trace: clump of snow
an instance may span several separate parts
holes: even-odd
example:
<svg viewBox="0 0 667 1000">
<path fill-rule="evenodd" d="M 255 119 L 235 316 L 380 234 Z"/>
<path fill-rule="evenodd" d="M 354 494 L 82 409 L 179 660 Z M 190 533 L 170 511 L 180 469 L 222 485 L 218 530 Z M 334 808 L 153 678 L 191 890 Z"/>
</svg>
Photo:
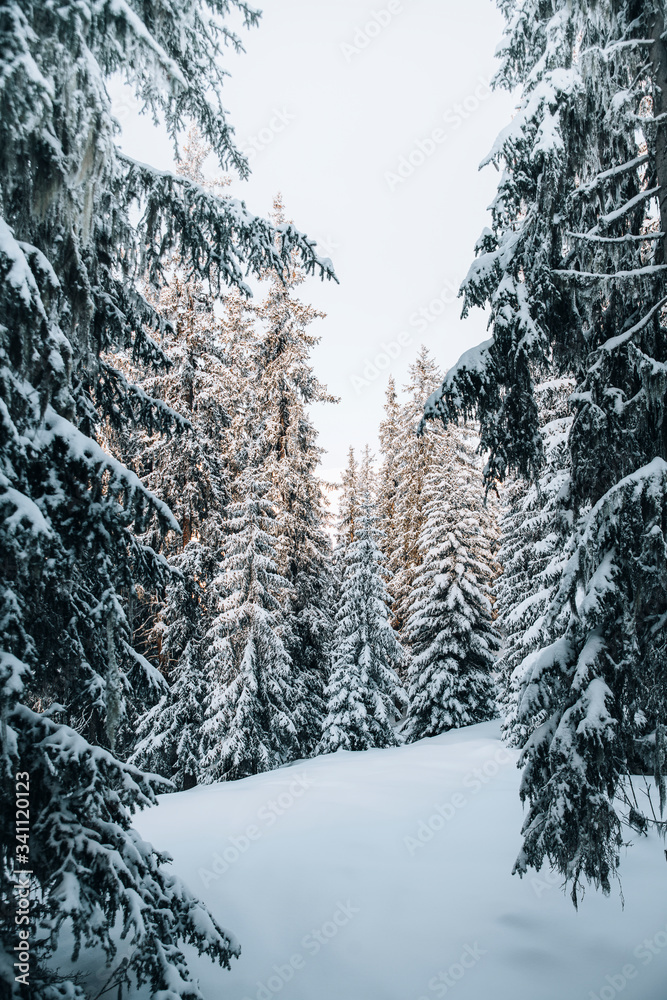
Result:
<svg viewBox="0 0 667 1000">
<path fill-rule="evenodd" d="M 453 366 L 447 371 L 444 382 L 445 388 L 451 388 L 457 375 L 465 371 L 482 372 L 486 365 L 488 357 L 488 352 L 493 343 L 493 339 L 491 338 L 471 348 L 464 352 Z"/>
</svg>

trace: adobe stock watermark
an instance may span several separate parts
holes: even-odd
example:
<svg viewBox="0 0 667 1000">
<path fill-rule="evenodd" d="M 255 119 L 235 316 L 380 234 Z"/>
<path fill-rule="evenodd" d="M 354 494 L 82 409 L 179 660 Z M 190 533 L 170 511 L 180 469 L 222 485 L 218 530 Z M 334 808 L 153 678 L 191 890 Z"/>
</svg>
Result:
<svg viewBox="0 0 667 1000">
<path fill-rule="evenodd" d="M 14 920 L 15 943 L 13 949 L 13 959 L 14 981 L 26 987 L 30 986 L 30 979 L 32 960 L 32 947 L 30 942 L 34 935 L 34 915 L 35 903 L 32 890 L 32 877 L 34 873 L 30 856 L 30 810 L 31 778 L 29 772 L 18 772 L 15 776 L 15 842 L 14 849 L 12 886 L 15 904 Z"/>
<path fill-rule="evenodd" d="M 310 930 L 302 939 L 300 943 L 302 951 L 296 952 L 285 963 L 273 965 L 271 975 L 265 980 L 256 982 L 257 990 L 253 997 L 245 996 L 242 1000 L 268 1000 L 280 993 L 296 974 L 306 967 L 308 956 L 315 956 L 335 938 L 360 910 L 348 900 L 344 903 L 339 900 L 332 916 L 319 927 Z"/>
<path fill-rule="evenodd" d="M 297 116 L 285 108 L 281 107 L 273 109 L 272 115 L 267 124 L 254 135 L 249 136 L 239 142 L 239 149 L 247 158 L 250 163 L 275 140 L 276 136 L 283 132 L 293 122 L 297 120 Z"/>
<path fill-rule="evenodd" d="M 406 181 L 437 152 L 438 148 L 470 118 L 474 115 L 481 105 L 492 93 L 490 81 L 484 77 L 480 77 L 474 91 L 463 100 L 445 111 L 442 117 L 443 124 L 436 127 L 425 137 L 415 140 L 411 149 L 405 154 L 401 155 L 394 170 L 385 170 L 384 179 L 392 192 Z"/>
<path fill-rule="evenodd" d="M 348 65 L 355 56 L 359 55 L 391 24 L 395 17 L 404 11 L 403 3 L 399 0 L 389 0 L 385 7 L 371 11 L 369 19 L 362 25 L 357 25 L 351 42 L 341 42 L 339 47 Z"/>
<path fill-rule="evenodd" d="M 596 992 L 590 990 L 588 1000 L 613 1000 L 635 979 L 639 976 L 641 969 L 633 963 L 626 963 L 617 973 L 605 975 L 605 984 Z M 634 949 L 633 954 L 643 967 L 649 965 L 655 957 L 663 953 L 667 947 L 667 924 L 664 929 L 660 930 L 651 939 L 646 939 Z"/>
<path fill-rule="evenodd" d="M 379 352 L 366 358 L 360 371 L 349 377 L 357 395 L 387 371 L 404 350 L 413 346 L 416 335 L 423 335 L 458 298 L 458 288 L 451 280 L 446 279 L 441 289 L 429 302 L 413 312 L 408 319 L 408 325 L 412 330 L 403 330 L 390 340 L 381 343 Z"/>
<path fill-rule="evenodd" d="M 111 114 L 121 126 L 133 116 L 138 116 L 141 112 L 141 103 L 135 98 L 133 94 L 125 89 L 124 91 L 113 98 L 111 102 Z"/>
<path fill-rule="evenodd" d="M 404 836 L 404 843 L 409 854 L 413 856 L 435 837 L 457 813 L 467 805 L 471 797 L 475 796 L 499 774 L 502 767 L 513 760 L 512 754 L 504 747 L 499 747 L 491 758 L 480 767 L 467 772 L 461 784 L 471 794 L 467 796 L 461 792 L 455 792 L 446 803 L 436 804 L 430 816 L 419 821 L 414 836 Z"/>
<path fill-rule="evenodd" d="M 480 947 L 478 943 L 474 941 L 473 945 L 466 945 L 458 961 L 451 964 L 446 971 L 440 971 L 428 981 L 427 985 L 430 996 L 421 995 L 417 1000 L 433 1000 L 433 996 L 440 998 L 447 996 L 464 977 L 468 971 L 474 967 L 488 951 Z"/>
<path fill-rule="evenodd" d="M 248 824 L 238 836 L 228 836 L 226 845 L 213 855 L 209 867 L 198 867 L 198 874 L 205 888 L 222 877 L 250 849 L 251 845 L 261 839 L 266 829 L 272 827 L 282 815 L 289 810 L 313 783 L 302 775 L 297 775 L 291 782 L 288 790 L 261 806 L 257 812 L 257 822 Z"/>
<path fill-rule="evenodd" d="M 331 258 L 334 256 L 334 252 L 340 248 L 340 243 L 336 240 L 338 239 L 328 234 L 324 237 L 315 235 L 313 238 L 316 244 L 316 251 L 321 255 L 322 252 Z"/>
</svg>

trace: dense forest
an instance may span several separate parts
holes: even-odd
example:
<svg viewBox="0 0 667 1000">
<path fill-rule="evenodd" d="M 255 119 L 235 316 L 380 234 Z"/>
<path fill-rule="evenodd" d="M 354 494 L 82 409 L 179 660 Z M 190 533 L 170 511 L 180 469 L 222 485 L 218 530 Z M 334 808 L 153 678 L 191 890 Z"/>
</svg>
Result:
<svg viewBox="0 0 667 1000">
<path fill-rule="evenodd" d="M 337 282 L 333 264 L 293 222 L 279 193 L 266 220 L 229 193 L 230 177 L 249 173 L 222 104 L 225 47 L 243 46 L 229 19 L 254 26 L 259 14 L 241 0 L 7 2 L 0 14 L 0 161 L 0 492 L 2 562 L 0 596 L 2 995 L 57 1000 L 114 997 L 204 998 L 191 962 L 197 952 L 226 969 L 241 950 L 235 936 L 169 867 L 169 856 L 139 835 L 134 818 L 164 794 L 244 779 L 344 751 L 390 750 L 500 718 L 505 746 L 518 751 L 525 814 L 515 874 L 551 867 L 577 907 L 587 886 L 610 894 L 629 833 L 665 832 L 667 739 L 667 193 L 667 38 L 663 0 L 497 0 L 506 24 L 495 85 L 515 94 L 518 107 L 487 159 L 500 170 L 497 194 L 461 290 L 464 316 L 475 307 L 488 309 L 490 339 L 442 372 L 435 347 L 415 352 L 405 385 L 389 376 L 382 422 L 367 428 L 367 449 L 351 448 L 340 483 L 324 483 L 313 406 L 338 403 L 317 375 L 311 355 L 327 329 L 324 314 L 308 303 L 308 278 Z M 173 172 L 153 168 L 122 153 L 106 83 L 118 73 L 174 142 L 179 167 Z M 76 966 L 89 951 L 107 970 L 95 986 Z"/>
</svg>

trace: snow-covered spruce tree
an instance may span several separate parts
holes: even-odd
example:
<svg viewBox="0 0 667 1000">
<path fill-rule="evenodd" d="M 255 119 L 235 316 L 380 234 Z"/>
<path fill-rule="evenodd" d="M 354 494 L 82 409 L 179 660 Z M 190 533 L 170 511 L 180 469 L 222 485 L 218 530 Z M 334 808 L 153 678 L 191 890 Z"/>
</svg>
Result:
<svg viewBox="0 0 667 1000">
<path fill-rule="evenodd" d="M 135 640 L 145 644 L 144 652 L 159 662 L 171 690 L 149 709 L 136 730 L 136 749 L 130 760 L 173 781 L 178 789 L 197 782 L 199 751 L 206 700 L 204 638 L 214 619 L 214 579 L 218 573 L 225 532 L 226 508 L 234 491 L 234 481 L 247 462 L 249 389 L 256 377 L 258 347 L 252 306 L 236 291 L 220 297 L 221 311 L 200 277 L 189 275 L 178 254 L 173 254 L 166 282 L 155 303 L 169 325 L 161 343 L 171 367 L 161 372 L 144 372 L 126 356 L 124 367 L 149 396 L 159 398 L 186 416 L 191 426 L 186 434 L 169 437 L 132 428 L 109 437 L 154 495 L 166 502 L 182 526 L 182 534 L 149 535 L 146 541 L 163 552 L 179 577 L 167 590 L 162 600 L 154 593 L 143 592 L 135 614 Z M 178 172 L 213 191 L 223 183 L 207 181 L 201 167 L 210 151 L 194 128 L 190 129 Z"/>
<path fill-rule="evenodd" d="M 218 198 L 185 178 L 138 164 L 118 151 L 104 80 L 120 71 L 148 111 L 162 118 L 174 139 L 187 118 L 196 122 L 223 165 L 246 171 L 216 94 L 224 72 L 218 59 L 223 42 L 239 45 L 220 18 L 234 6 L 252 23 L 257 15 L 240 0 L 155 5 L 146 21 L 140 4 L 97 4 L 65 1 L 59 5 L 6 3 L 0 13 L 2 84 L 0 91 L 0 368 L 1 646 L 2 781 L 0 785 L 3 947 L 12 956 L 16 929 L 5 921 L 14 866 L 13 774 L 28 771 L 31 783 L 30 865 L 36 920 L 30 994 L 34 998 L 83 997 L 85 986 L 48 971 L 64 922 L 73 928 L 76 951 L 98 944 L 114 964 L 117 932 L 123 932 L 123 963 L 109 970 L 121 996 L 145 981 L 154 997 L 200 997 L 179 944 L 186 941 L 226 966 L 238 947 L 180 882 L 160 867 L 165 859 L 131 831 L 131 812 L 153 801 L 157 782 L 115 759 L 111 751 L 129 702 L 160 686 L 159 676 L 132 647 L 130 611 L 139 581 L 149 589 L 168 579 L 166 563 L 138 540 L 156 516 L 165 530 L 179 530 L 169 510 L 94 439 L 105 420 L 118 427 L 129 416 L 166 431 L 185 427 L 182 418 L 135 388 L 104 358 L 116 349 L 130 347 L 136 358 L 161 366 L 167 359 L 149 333 L 161 326 L 158 314 L 136 287 L 144 273 L 156 286 L 171 252 L 178 250 L 194 274 L 245 288 L 244 274 L 282 267 L 298 247 L 307 270 L 331 271 L 317 260 L 311 243 L 291 226 L 275 227 L 251 215 L 239 201 Z M 0 970 L 8 993 L 20 991 L 9 959 Z"/>
<path fill-rule="evenodd" d="M 423 490 L 426 477 L 442 459 L 442 433 L 438 425 L 429 425 L 424 433 L 418 436 L 417 431 L 423 413 L 424 403 L 440 380 L 441 374 L 426 347 L 422 345 L 417 358 L 409 370 L 409 379 L 403 390 L 409 396 L 400 408 L 399 430 L 396 455 L 394 461 L 398 476 L 398 487 L 395 500 L 395 524 L 392 533 L 397 544 L 390 557 L 389 567 L 393 575 L 390 584 L 394 628 L 404 642 L 410 598 L 415 574 L 421 558 L 418 541 L 425 519 Z"/>
<path fill-rule="evenodd" d="M 138 448 L 136 437 L 130 439 L 138 469 L 144 473 L 144 482 L 182 516 L 183 535 L 170 532 L 162 539 L 149 537 L 155 546 L 161 545 L 175 574 L 162 597 L 143 593 L 142 639 L 159 663 L 170 689 L 139 719 L 130 762 L 170 779 L 176 788 L 190 787 L 200 779 L 204 717 L 209 698 L 208 679 L 213 668 L 207 661 L 207 634 L 216 618 L 216 581 L 225 541 L 229 503 L 238 491 L 240 474 L 248 464 L 248 427 L 257 421 L 250 390 L 255 376 L 256 343 L 246 301 L 236 292 L 223 297 L 224 313 L 220 320 L 202 324 L 201 349 L 186 353 L 176 339 L 168 353 L 173 366 L 154 388 L 161 391 L 189 417 L 192 429 L 177 440 L 144 435 L 144 448 Z M 184 336 L 196 318 L 189 307 L 185 309 Z M 190 375 L 179 382 L 176 373 Z"/>
<path fill-rule="evenodd" d="M 151 300 L 166 324 L 160 345 L 169 363 L 168 367 L 155 371 L 135 363 L 130 352 L 110 356 L 129 378 L 151 398 L 159 399 L 188 419 L 189 433 L 169 437 L 130 425 L 110 434 L 109 446 L 140 476 L 151 492 L 168 504 L 182 528 L 182 536 L 148 539 L 167 553 L 186 548 L 192 538 L 201 538 L 207 527 L 218 533 L 225 504 L 229 498 L 225 460 L 229 445 L 228 428 L 239 397 L 243 392 L 244 367 L 239 352 L 228 343 L 238 339 L 237 328 L 216 314 L 215 301 L 203 279 L 192 271 L 191 265 L 176 251 L 165 264 L 165 283 Z M 202 176 L 202 162 L 210 151 L 193 127 L 183 148 L 179 174 L 204 188 L 215 190 Z M 247 320 L 245 326 L 250 338 L 251 322 Z"/>
<path fill-rule="evenodd" d="M 497 83 L 523 89 L 519 110 L 488 158 L 505 166 L 493 211 L 493 228 L 482 235 L 476 259 L 464 284 L 465 306 L 490 304 L 493 339 L 462 358 L 427 405 L 426 416 L 452 418 L 475 411 L 481 422 L 482 444 L 491 453 L 486 475 L 501 478 L 512 468 L 524 475 L 538 475 L 544 459 L 532 377 L 558 370 L 577 374 L 573 421 L 569 442 L 576 544 L 550 608 L 540 646 L 524 661 L 518 719 L 528 723 L 542 711 L 546 719 L 524 746 L 522 795 L 529 805 L 517 871 L 540 866 L 546 856 L 569 882 L 575 902 L 583 879 L 608 892 L 619 861 L 621 811 L 616 797 L 639 766 L 656 773 L 664 802 L 663 729 L 667 687 L 664 630 L 667 613 L 666 521 L 667 515 L 667 444 L 664 415 L 667 384 L 666 270 L 667 224 L 667 60 L 664 3 L 621 0 L 612 4 L 502 0 L 507 26 Z"/>
<path fill-rule="evenodd" d="M 489 515 L 479 483 L 479 469 L 471 449 L 461 434 L 455 435 L 450 428 L 441 468 L 427 475 L 422 492 L 425 520 L 418 539 L 419 560 L 410 597 L 406 636 L 411 656 L 407 674 L 409 704 L 403 733 L 409 742 L 493 718 L 495 714 L 494 662 L 500 645 L 498 632 L 494 626 L 491 592 L 497 570 L 490 546 Z"/>
<path fill-rule="evenodd" d="M 200 772 L 202 732 L 207 694 L 207 666 L 203 650 L 205 634 L 211 623 L 209 584 L 218 568 L 218 561 L 207 546 L 192 538 L 182 552 L 171 558 L 169 562 L 178 573 L 166 588 L 166 599 L 154 629 L 159 635 L 160 657 L 169 686 L 158 702 L 143 715 L 137 725 L 135 744 L 129 763 L 168 778 L 177 789 L 190 788 L 197 784 Z"/>
<path fill-rule="evenodd" d="M 382 459 L 377 481 L 378 499 L 378 526 L 382 533 L 382 549 L 388 564 L 391 562 L 392 554 L 400 549 L 399 537 L 400 537 L 397 513 L 398 497 L 401 481 L 401 467 L 399 457 L 401 414 L 394 378 L 389 376 L 385 399 L 384 416 L 379 428 L 380 450 Z"/>
<path fill-rule="evenodd" d="M 314 320 L 325 315 L 297 299 L 293 291 L 305 281 L 295 253 L 290 266 L 281 276 L 269 274 L 270 289 L 256 309 L 258 348 L 255 392 L 261 425 L 257 431 L 260 456 L 272 484 L 270 496 L 276 506 L 276 552 L 278 569 L 289 582 L 289 634 L 285 637 L 293 665 L 291 698 L 302 756 L 313 754 L 321 733 L 325 709 L 323 700 L 333 623 L 328 600 L 331 548 L 326 528 L 326 502 L 322 483 L 315 472 L 322 453 L 317 444 L 317 433 L 307 410 L 312 404 L 337 402 L 313 373 L 309 355 L 320 340 L 308 330 Z M 278 225 L 286 224 L 281 196 L 275 197 L 271 219 Z"/>
<path fill-rule="evenodd" d="M 319 752 L 326 753 L 341 749 L 358 750 L 399 745 L 396 724 L 405 705 L 405 695 L 396 672 L 404 657 L 404 652 L 389 621 L 388 598 L 385 581 L 388 575 L 380 547 L 380 541 L 369 490 L 366 485 L 354 498 L 355 513 L 354 536 L 342 551 L 342 583 L 333 646 L 331 677 L 326 689 L 327 712 Z"/>
<path fill-rule="evenodd" d="M 187 651 L 188 677 L 198 659 L 194 654 L 209 626 L 207 589 L 217 570 L 223 533 L 225 505 L 229 502 L 230 456 L 234 449 L 229 428 L 248 376 L 239 339 L 251 340 L 251 326 L 238 293 L 225 297 L 231 302 L 223 320 L 216 315 L 213 297 L 200 277 L 190 274 L 177 251 L 170 258 L 166 283 L 151 300 L 167 324 L 160 344 L 170 366 L 151 371 L 140 365 L 129 351 L 106 356 L 147 398 L 158 399 L 187 418 L 190 425 L 186 433 L 168 436 L 131 423 L 119 428 L 107 427 L 106 445 L 137 474 L 148 489 L 168 505 L 183 531 L 160 535 L 153 524 L 143 540 L 167 557 L 170 567 L 182 575 L 163 595 L 142 588 L 133 605 L 134 645 L 161 667 L 170 685 L 174 682 L 181 694 L 189 683 L 179 666 L 179 657 Z M 141 738 L 140 766 L 174 780 L 177 788 L 194 779 L 197 772 L 177 759 L 177 747 L 182 743 L 177 731 L 184 717 L 171 694 L 152 707 L 138 730 L 134 718 L 126 726 L 130 748 Z M 193 126 L 184 145 L 178 173 L 207 188 L 216 189 L 202 175 L 202 164 L 210 150 Z M 172 752 L 166 756 L 163 735 L 173 733 Z M 192 727 L 202 714 L 201 707 L 187 725 Z M 176 640 L 165 644 L 165 627 Z"/>
<path fill-rule="evenodd" d="M 137 744 L 130 761 L 150 772 L 168 776 L 176 789 L 187 789 L 196 785 L 199 777 L 206 690 L 205 666 L 202 662 L 200 644 L 191 639 L 181 653 L 172 672 L 169 692 L 164 694 L 156 706 L 145 714 L 140 721 L 137 731 Z"/>
<path fill-rule="evenodd" d="M 523 676 L 521 666 L 528 654 L 542 645 L 548 633 L 545 629 L 554 597 L 558 590 L 564 569 L 575 545 L 567 441 L 572 422 L 568 401 L 574 387 L 574 379 L 563 377 L 545 381 L 535 386 L 543 443 L 545 463 L 536 482 L 532 483 L 514 476 L 503 491 L 503 509 L 501 543 L 497 557 L 503 569 L 496 586 L 498 617 L 498 627 L 504 637 L 503 652 L 498 662 L 498 706 L 501 714 L 504 737 L 511 745 L 522 746 L 536 725 L 544 721 L 544 712 L 529 720 L 517 721 L 517 711 Z"/>
<path fill-rule="evenodd" d="M 285 643 L 286 621 L 283 596 L 290 584 L 278 570 L 276 546 L 276 510 L 269 497 L 272 486 L 265 469 L 249 467 L 243 475 L 242 491 L 244 499 L 231 507 L 227 538 L 217 586 L 222 599 L 219 610 L 206 637 L 205 655 L 208 666 L 208 693 L 207 718 L 204 727 L 204 758 L 200 767 L 204 781 L 231 780 L 271 769 L 298 757 L 300 743 L 291 702 L 293 664 Z"/>
<path fill-rule="evenodd" d="M 366 444 L 363 449 L 361 462 L 359 468 L 359 482 L 360 500 L 367 496 L 373 509 L 377 528 L 378 476 L 375 467 L 375 456 L 368 444 Z"/>
<path fill-rule="evenodd" d="M 361 514 L 361 506 L 366 487 L 371 489 L 373 472 L 370 468 L 370 453 L 366 446 L 361 463 L 357 460 L 353 447 L 348 448 L 347 464 L 341 475 L 341 479 L 337 518 L 335 523 L 334 546 L 333 557 L 334 589 L 339 595 L 345 563 L 345 555 L 348 548 L 355 540 L 358 532 Z M 381 547 L 384 542 L 384 535 L 377 525 Z"/>
<path fill-rule="evenodd" d="M 348 451 L 348 463 L 342 474 L 336 536 L 336 552 L 342 557 L 346 549 L 355 539 L 359 520 L 360 490 L 360 471 L 354 450 L 351 446 Z"/>
</svg>

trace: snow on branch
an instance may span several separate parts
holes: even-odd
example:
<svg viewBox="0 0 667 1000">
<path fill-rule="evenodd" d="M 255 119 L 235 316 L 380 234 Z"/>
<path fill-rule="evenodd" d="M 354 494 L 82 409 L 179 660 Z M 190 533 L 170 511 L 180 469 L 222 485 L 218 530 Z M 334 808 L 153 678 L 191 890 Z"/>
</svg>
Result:
<svg viewBox="0 0 667 1000">
<path fill-rule="evenodd" d="M 661 274 L 667 269 L 667 265 L 649 265 L 639 268 L 627 270 L 623 270 L 613 273 L 580 271 L 575 269 L 555 269 L 551 272 L 562 277 L 581 279 L 588 281 L 599 280 L 606 281 L 655 276 Z"/>
<path fill-rule="evenodd" d="M 23 244 L 16 240 L 12 230 L 0 215 L 0 264 L 7 269 L 3 279 L 12 287 L 17 296 L 21 299 L 25 306 L 35 308 L 41 317 L 45 317 L 45 312 L 35 278 L 29 264 L 26 254 L 27 244 Z"/>
<path fill-rule="evenodd" d="M 657 302 L 641 320 L 632 327 L 623 333 L 607 340 L 601 347 L 602 350 L 611 351 L 632 339 L 634 335 L 644 329 L 653 318 L 659 310 L 667 305 L 667 295 Z"/>
<path fill-rule="evenodd" d="M 4 514 L 4 524 L 6 529 L 15 530 L 20 525 L 29 525 L 31 532 L 35 535 L 41 535 L 45 537 L 53 537 L 53 532 L 38 505 L 30 498 L 15 488 L 5 486 L 4 490 L 0 495 L 0 510 L 7 503 L 13 505 L 14 513 L 8 516 Z"/>
<path fill-rule="evenodd" d="M 586 713 L 577 726 L 576 732 L 578 736 L 584 735 L 591 737 L 595 737 L 608 728 L 612 730 L 619 724 L 613 718 L 608 708 L 608 703 L 613 705 L 613 693 L 602 677 L 595 676 L 590 681 L 586 689 L 582 694 L 582 703 Z M 577 672 L 588 668 L 588 658 L 596 658 L 604 647 L 604 643 L 601 637 L 593 635 L 587 641 L 578 661 Z"/>
<path fill-rule="evenodd" d="M 649 463 L 618 481 L 597 503 L 592 509 L 587 520 L 587 527 L 582 539 L 582 545 L 594 544 L 599 536 L 599 527 L 601 514 L 608 520 L 612 512 L 621 510 L 625 505 L 628 491 L 632 490 L 636 495 L 651 494 L 661 498 L 665 496 L 665 488 L 667 484 L 667 463 L 662 457 L 656 457 Z"/>
<path fill-rule="evenodd" d="M 618 209 L 606 215 L 601 216 L 599 222 L 599 226 L 605 227 L 611 225 L 626 215 L 630 213 L 644 201 L 656 196 L 660 190 L 660 186 L 658 185 L 653 188 L 641 192 L 631 199 Z"/>
<path fill-rule="evenodd" d="M 140 423 L 150 433 L 158 430 L 162 433 L 176 432 L 180 433 L 193 429 L 190 421 L 159 398 L 151 397 L 139 386 L 126 380 L 124 374 L 100 359 L 99 364 L 99 401 L 100 409 L 113 410 L 112 418 L 124 417 Z"/>
<path fill-rule="evenodd" d="M 244 279 L 249 272 L 258 276 L 268 269 L 283 274 L 293 252 L 297 252 L 306 273 L 319 272 L 321 278 L 337 280 L 331 259 L 319 257 L 315 251 L 315 243 L 290 224 L 273 225 L 249 212 L 244 202 L 234 198 L 220 197 L 184 176 L 160 170 L 119 153 L 119 161 L 126 167 L 126 183 L 134 199 L 145 208 L 138 230 L 146 245 L 142 250 L 142 262 L 155 285 L 163 281 L 162 262 L 170 251 L 181 250 L 185 264 L 193 273 L 209 280 L 218 289 L 221 282 L 239 288 L 247 297 L 252 294 Z"/>
<path fill-rule="evenodd" d="M 641 115 L 635 115 L 633 116 L 636 121 L 643 125 L 646 124 L 659 124 L 667 121 L 667 112 L 664 112 L 659 115 L 654 117 L 649 117 Z"/>
<path fill-rule="evenodd" d="M 120 487 L 126 489 L 133 495 L 139 495 L 147 500 L 170 530 L 180 533 L 180 527 L 167 505 L 160 500 L 145 488 L 138 476 L 101 448 L 99 444 L 84 434 L 65 418 L 57 413 L 51 406 L 47 406 L 43 424 L 36 433 L 34 443 L 38 447 L 49 447 L 56 439 L 64 444 L 71 459 L 86 465 L 94 465 L 99 476 L 102 471 L 107 471 Z"/>
<path fill-rule="evenodd" d="M 443 388 L 450 389 L 454 387 L 456 379 L 463 373 L 473 373 L 481 375 L 485 372 L 488 361 L 488 353 L 489 349 L 493 343 L 493 337 L 470 349 L 463 353 L 457 361 L 446 373 L 443 383 Z"/>
<path fill-rule="evenodd" d="M 583 50 L 579 53 L 579 58 L 582 59 L 589 55 L 597 54 L 606 60 L 617 54 L 620 50 L 630 48 L 637 48 L 645 46 L 649 47 L 655 44 L 654 39 L 647 38 L 645 39 L 634 39 L 615 42 L 603 48 L 599 45 L 595 45 Z"/>
<path fill-rule="evenodd" d="M 530 718 L 534 716 L 544 707 L 543 700 L 544 691 L 542 682 L 545 675 L 551 675 L 556 667 L 565 674 L 572 660 L 573 648 L 569 637 L 561 636 L 555 641 L 545 647 L 534 650 L 525 657 L 519 668 L 524 680 L 524 684 L 518 708 L 518 713 L 521 718 Z"/>
<path fill-rule="evenodd" d="M 535 86 L 519 108 L 514 118 L 498 135 L 490 151 L 480 163 L 480 169 L 492 162 L 496 162 L 509 150 L 518 143 L 525 142 L 529 131 L 535 130 L 537 141 L 535 153 L 539 147 L 545 150 L 560 148 L 562 143 L 558 133 L 558 125 L 557 120 L 551 109 L 557 108 L 563 96 L 572 94 L 578 86 L 578 75 L 575 70 L 558 68 L 551 71 Z M 542 118 L 541 126 L 535 127 Z"/>
<path fill-rule="evenodd" d="M 592 192 L 598 185 L 608 180 L 622 176 L 640 167 L 649 161 L 649 154 L 643 154 L 633 159 L 597 174 L 591 181 L 579 188 L 575 189 L 574 195 L 578 196 Z"/>
<path fill-rule="evenodd" d="M 489 360 L 489 350 L 494 342 L 492 338 L 463 353 L 456 363 L 449 369 L 440 388 L 431 394 L 425 402 L 424 415 L 419 427 L 420 433 L 424 429 L 425 421 L 439 419 L 446 422 L 453 418 L 454 411 L 465 411 L 467 394 L 466 387 L 473 383 L 481 385 L 484 381 Z M 446 403 L 444 396 L 448 397 Z"/>
<path fill-rule="evenodd" d="M 617 237 L 609 237 L 591 234 L 592 233 L 580 233 L 571 231 L 567 231 L 567 236 L 575 239 L 604 244 L 642 243 L 646 241 L 663 239 L 667 234 L 663 232 L 652 232 L 644 234 L 627 234 Z"/>
<path fill-rule="evenodd" d="M 136 40 L 154 56 L 158 65 L 168 79 L 183 87 L 187 87 L 187 82 L 177 63 L 169 57 L 163 48 L 153 37 L 144 23 L 125 0 L 110 0 L 106 5 L 108 14 L 116 21 L 130 29 Z"/>
</svg>

